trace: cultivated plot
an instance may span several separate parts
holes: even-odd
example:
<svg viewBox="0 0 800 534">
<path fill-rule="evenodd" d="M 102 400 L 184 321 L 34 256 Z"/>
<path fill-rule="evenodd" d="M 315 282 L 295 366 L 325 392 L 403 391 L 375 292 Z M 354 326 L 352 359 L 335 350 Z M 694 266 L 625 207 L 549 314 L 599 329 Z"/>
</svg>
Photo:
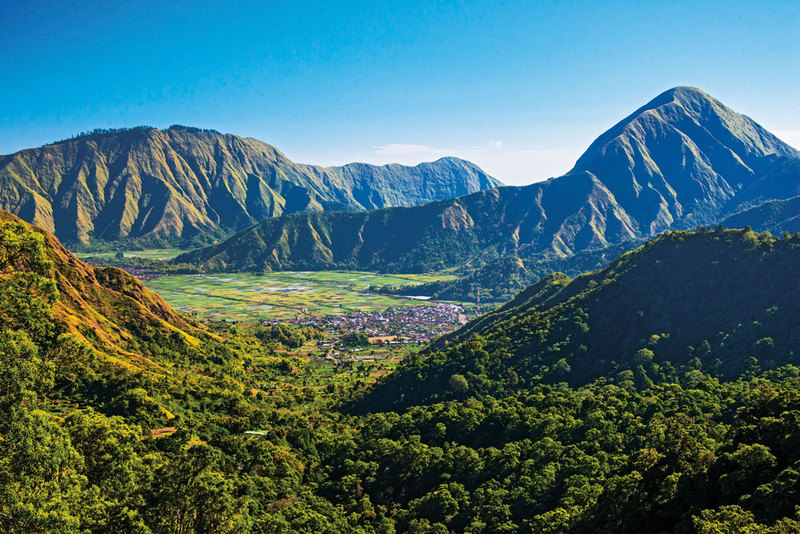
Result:
<svg viewBox="0 0 800 534">
<path fill-rule="evenodd" d="M 263 274 L 229 273 L 178 275 L 164 276 L 145 282 L 148 288 L 156 292 L 175 308 L 196 315 L 201 319 L 234 320 L 289 319 L 304 315 L 318 316 L 357 311 L 379 311 L 391 306 L 419 305 L 420 301 L 396 296 L 376 294 L 369 291 L 369 286 L 400 285 L 410 285 L 452 279 L 450 275 L 412 274 L 392 275 L 350 271 L 321 271 L 317 272 L 284 272 Z"/>
</svg>

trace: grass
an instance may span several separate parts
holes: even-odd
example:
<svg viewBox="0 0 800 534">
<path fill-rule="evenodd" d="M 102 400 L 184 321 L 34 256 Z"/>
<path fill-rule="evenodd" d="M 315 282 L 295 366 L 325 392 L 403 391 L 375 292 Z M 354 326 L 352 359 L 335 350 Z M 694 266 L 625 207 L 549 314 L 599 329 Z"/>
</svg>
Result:
<svg viewBox="0 0 800 534">
<path fill-rule="evenodd" d="M 202 319 L 229 320 L 289 319 L 301 315 L 314 315 L 318 316 L 357 311 L 381 311 L 390 306 L 418 305 L 422 302 L 399 297 L 368 292 L 369 286 L 400 285 L 410 285 L 452 279 L 451 275 L 413 274 L 391 275 L 352 271 L 319 271 L 315 272 L 283 272 L 263 274 L 235 273 L 181 275 L 164 276 L 144 282 L 148 288 L 162 296 L 170 305 L 186 313 L 195 314 Z"/>
<path fill-rule="evenodd" d="M 187 251 L 181 249 L 173 248 L 167 248 L 163 249 L 154 249 L 113 251 L 107 252 L 77 252 L 73 253 L 81 260 L 93 257 L 108 260 L 112 260 L 116 259 L 116 254 L 122 252 L 125 258 L 136 258 L 156 260 L 170 260 Z"/>
</svg>

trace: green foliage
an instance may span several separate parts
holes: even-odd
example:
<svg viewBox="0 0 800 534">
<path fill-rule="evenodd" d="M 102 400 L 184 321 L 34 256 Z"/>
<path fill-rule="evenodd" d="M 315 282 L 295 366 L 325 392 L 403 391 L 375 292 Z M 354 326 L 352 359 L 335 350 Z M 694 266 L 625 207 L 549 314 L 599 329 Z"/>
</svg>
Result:
<svg viewBox="0 0 800 534">
<path fill-rule="evenodd" d="M 336 532 L 369 533 L 430 532 L 794 532 L 800 527 L 796 506 L 800 499 L 800 370 L 791 364 L 793 289 L 771 292 L 758 279 L 794 266 L 795 237 L 780 241 L 744 232 L 703 233 L 670 235 L 613 263 L 607 270 L 574 279 L 551 274 L 502 307 L 422 354 L 409 354 L 398 370 L 374 390 L 359 387 L 359 374 L 341 370 L 338 381 L 317 381 L 309 363 L 274 353 L 316 334 L 282 325 L 250 328 L 222 324 L 192 345 L 179 333 L 139 332 L 132 344 L 161 367 L 156 371 L 120 369 L 96 360 L 84 342 L 64 332 L 52 313 L 56 295 L 45 291 L 24 299 L 26 288 L 46 288 L 52 276 L 42 250 L 23 226 L 1 227 L 26 263 L 3 272 L 2 283 L 20 274 L 30 285 L 6 285 L 18 294 L 3 301 L 0 355 L 0 530 L 13 533 Z M 721 266 L 711 279 L 727 301 L 714 303 L 734 317 L 714 316 L 696 300 L 707 298 L 697 285 L 682 288 L 716 263 Z M 624 320 L 633 341 L 619 338 L 614 322 Z M 609 360 L 586 371 L 587 354 Z M 695 258 L 684 263 L 675 248 Z M 342 401 L 360 410 L 340 411 Z M 733 297 L 729 282 L 745 294 Z M 615 346 L 605 351 L 602 339 Z"/>
<path fill-rule="evenodd" d="M 341 339 L 342 344 L 346 346 L 357 347 L 369 346 L 370 342 L 369 338 L 366 334 L 360 333 L 349 333 L 342 336 Z"/>
<path fill-rule="evenodd" d="M 559 272 L 573 276 L 605 266 L 620 254 L 636 248 L 641 242 L 632 240 L 596 250 L 583 251 L 564 257 L 555 257 L 545 254 L 539 254 L 523 259 L 516 256 L 504 256 L 497 258 L 471 261 L 457 270 L 460 277 L 455 280 L 438 281 L 414 286 L 386 286 L 378 289 L 382 292 L 403 295 L 413 295 L 420 294 L 429 295 L 436 299 L 475 302 L 479 294 L 482 303 L 504 303 L 511 299 L 527 287 L 552 273 Z"/>
<path fill-rule="evenodd" d="M 463 394 L 467 392 L 469 388 L 469 384 L 467 380 L 463 375 L 457 374 L 453 374 L 449 380 L 449 385 L 452 390 L 460 394 Z"/>
<path fill-rule="evenodd" d="M 298 348 L 304 345 L 309 341 L 323 338 L 322 332 L 313 327 L 293 327 L 284 323 L 280 323 L 276 325 L 265 326 L 258 328 L 255 332 L 255 336 L 264 343 L 278 343 L 285 347 L 294 348 Z"/>
<path fill-rule="evenodd" d="M 391 406 L 400 407 L 448 398 L 447 380 L 453 373 L 466 376 L 475 392 L 500 396 L 526 385 L 566 380 L 575 386 L 603 376 L 613 376 L 618 385 L 646 387 L 652 381 L 679 378 L 670 366 L 687 363 L 687 375 L 682 378 L 691 384 L 695 370 L 707 370 L 728 380 L 749 372 L 752 376 L 781 364 L 797 363 L 800 322 L 800 293 L 794 284 L 776 284 L 773 280 L 790 280 L 800 259 L 800 237 L 778 238 L 741 230 L 668 233 L 635 251 L 624 254 L 605 269 L 572 279 L 556 274 L 538 282 L 501 308 L 434 343 L 425 356 L 415 358 L 366 397 L 364 405 L 383 405 L 391 397 Z M 392 390 L 403 390 L 402 398 Z"/>
</svg>

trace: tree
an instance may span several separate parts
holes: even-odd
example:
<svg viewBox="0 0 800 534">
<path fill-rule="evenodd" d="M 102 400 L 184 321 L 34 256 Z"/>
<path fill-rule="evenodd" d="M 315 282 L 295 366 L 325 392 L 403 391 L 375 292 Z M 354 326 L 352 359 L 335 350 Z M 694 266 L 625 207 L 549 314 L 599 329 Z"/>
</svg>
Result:
<svg viewBox="0 0 800 534">
<path fill-rule="evenodd" d="M 43 237 L 18 223 L 6 223 L 0 226 L 0 329 L 17 329 L 26 331 L 34 340 L 42 340 L 52 333 L 53 323 L 51 308 L 58 297 L 57 287 L 50 275 L 52 264 L 46 257 Z"/>
<path fill-rule="evenodd" d="M 370 344 L 369 337 L 362 333 L 349 333 L 342 336 L 341 340 L 343 345 L 348 346 L 369 346 Z"/>
<path fill-rule="evenodd" d="M 449 384 L 451 388 L 454 391 L 460 394 L 466 393 L 469 389 L 469 385 L 467 379 L 463 375 L 459 374 L 453 374 L 449 380 Z"/>
</svg>

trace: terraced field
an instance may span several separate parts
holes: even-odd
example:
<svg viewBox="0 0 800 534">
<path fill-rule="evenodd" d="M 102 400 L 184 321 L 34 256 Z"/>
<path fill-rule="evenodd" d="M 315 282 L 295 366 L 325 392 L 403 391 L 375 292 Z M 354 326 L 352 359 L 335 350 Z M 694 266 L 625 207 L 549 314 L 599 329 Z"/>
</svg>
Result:
<svg viewBox="0 0 800 534">
<path fill-rule="evenodd" d="M 144 282 L 148 288 L 158 293 L 175 308 L 203 319 L 228 320 L 290 319 L 300 315 L 325 315 L 355 311 L 380 311 L 390 306 L 407 305 L 419 305 L 421 301 L 399 297 L 368 292 L 370 286 L 418 284 L 453 278 L 447 275 L 411 274 L 392 275 L 350 271 L 321 271 L 317 272 L 283 272 L 264 274 L 235 273 L 178 275 L 164 276 Z"/>
</svg>

